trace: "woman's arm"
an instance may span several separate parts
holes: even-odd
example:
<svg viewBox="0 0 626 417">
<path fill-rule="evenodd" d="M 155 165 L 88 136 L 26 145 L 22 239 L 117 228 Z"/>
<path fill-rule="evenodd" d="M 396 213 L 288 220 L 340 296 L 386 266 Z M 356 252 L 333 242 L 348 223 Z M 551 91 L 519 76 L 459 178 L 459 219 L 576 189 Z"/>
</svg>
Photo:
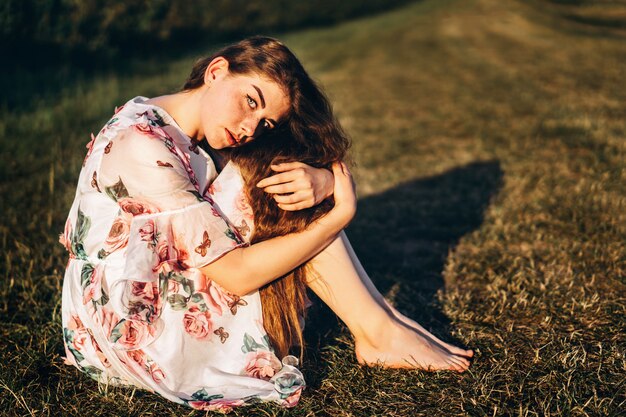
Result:
<svg viewBox="0 0 626 417">
<path fill-rule="evenodd" d="M 328 214 L 313 223 L 302 232 L 289 234 L 258 243 L 248 247 L 235 249 L 212 263 L 200 268 L 203 274 L 230 292 L 239 295 L 244 295 L 259 288 L 290 271 L 310 259 L 330 244 L 341 230 L 346 227 L 356 212 L 356 199 L 353 182 L 349 171 L 344 163 L 335 163 L 333 167 L 335 206 Z"/>
</svg>

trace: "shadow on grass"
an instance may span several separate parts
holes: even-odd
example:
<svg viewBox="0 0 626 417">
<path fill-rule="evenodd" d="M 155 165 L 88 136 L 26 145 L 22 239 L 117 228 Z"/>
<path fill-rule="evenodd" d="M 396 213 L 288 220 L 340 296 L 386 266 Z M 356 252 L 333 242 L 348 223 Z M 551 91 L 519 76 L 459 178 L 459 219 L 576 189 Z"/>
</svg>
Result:
<svg viewBox="0 0 626 417">
<path fill-rule="evenodd" d="M 360 260 L 381 293 L 391 299 L 399 310 L 445 340 L 454 343 L 449 334 L 449 322 L 437 306 L 436 292 L 444 288 L 442 273 L 447 256 L 463 236 L 479 228 L 483 221 L 483 215 L 493 196 L 497 194 L 502 184 L 503 174 L 498 161 L 472 163 L 433 177 L 414 180 L 378 194 L 369 196 L 359 201 L 358 213 L 347 233 Z M 318 299 L 314 299 L 314 305 L 310 312 L 305 333 L 309 365 L 318 370 L 323 369 L 320 351 L 336 343 L 341 330 L 338 320 L 330 310 Z M 319 381 L 309 381 L 314 385 Z"/>
</svg>

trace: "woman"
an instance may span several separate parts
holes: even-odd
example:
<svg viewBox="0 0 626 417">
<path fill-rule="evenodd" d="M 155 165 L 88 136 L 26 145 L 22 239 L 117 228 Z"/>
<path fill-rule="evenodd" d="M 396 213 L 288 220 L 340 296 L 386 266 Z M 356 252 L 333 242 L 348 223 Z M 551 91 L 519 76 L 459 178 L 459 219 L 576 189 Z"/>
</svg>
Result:
<svg viewBox="0 0 626 417">
<path fill-rule="evenodd" d="M 356 202 L 351 176 L 345 164 L 337 161 L 343 158 L 348 144 L 324 97 L 289 50 L 278 41 L 257 36 L 227 47 L 196 65 L 181 92 L 148 100 L 139 96 L 123 105 L 90 143 L 62 240 L 70 254 L 63 287 L 63 330 L 68 362 L 104 383 L 130 385 L 153 391 L 168 399 L 200 409 L 222 409 L 257 401 L 275 401 L 287 406 L 295 405 L 305 383 L 291 355 L 280 361 L 294 344 L 302 344 L 300 323 L 306 304 L 305 285 L 312 289 L 347 324 L 355 339 L 356 354 L 359 363 L 431 370 L 465 370 L 473 353 L 447 344 L 396 311 L 376 290 L 351 249 L 343 230 L 355 214 Z M 270 162 L 288 161 L 271 167 L 279 173 L 265 179 Z M 212 156 L 197 146 L 205 138 Z M 332 194 L 334 203 L 317 204 Z M 220 156 L 213 150 L 236 149 Z M 293 161 L 301 155 L 306 163 Z M 277 226 L 277 217 L 285 227 Z"/>
</svg>

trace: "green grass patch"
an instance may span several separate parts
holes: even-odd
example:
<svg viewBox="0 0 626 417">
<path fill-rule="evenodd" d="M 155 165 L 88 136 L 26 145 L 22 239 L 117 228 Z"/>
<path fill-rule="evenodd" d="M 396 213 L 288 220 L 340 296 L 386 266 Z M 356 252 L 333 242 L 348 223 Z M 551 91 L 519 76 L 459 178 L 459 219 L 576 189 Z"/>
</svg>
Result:
<svg viewBox="0 0 626 417">
<path fill-rule="evenodd" d="M 237 410 L 235 415 L 428 416 L 549 416 L 619 416 L 626 407 L 626 97 L 626 43 L 620 27 L 612 24 L 584 27 L 567 15 L 602 15 L 609 23 L 623 16 L 622 2 L 612 2 L 610 15 L 584 2 L 531 2 L 476 0 L 466 2 L 425 0 L 394 11 L 325 28 L 281 35 L 330 94 L 340 119 L 353 138 L 360 211 L 347 233 L 375 282 L 397 307 L 445 339 L 477 350 L 477 356 L 469 372 L 462 374 L 360 368 L 355 361 L 350 335 L 322 305 L 314 307 L 305 333 L 309 344 L 304 369 L 309 385 L 299 406 L 289 412 L 268 404 Z M 117 106 L 135 95 L 152 96 L 177 89 L 198 53 L 194 52 L 171 61 L 128 65 L 125 71 L 110 71 L 75 77 L 70 73 L 23 76 L 21 83 L 29 94 L 10 93 L 0 104 L 0 214 L 0 415 L 101 415 L 134 416 L 203 415 L 150 394 L 99 385 L 61 361 L 60 294 L 66 255 L 57 240 L 70 205 L 89 134 L 98 130 Z M 54 87 L 33 88 L 52 79 Z"/>
</svg>

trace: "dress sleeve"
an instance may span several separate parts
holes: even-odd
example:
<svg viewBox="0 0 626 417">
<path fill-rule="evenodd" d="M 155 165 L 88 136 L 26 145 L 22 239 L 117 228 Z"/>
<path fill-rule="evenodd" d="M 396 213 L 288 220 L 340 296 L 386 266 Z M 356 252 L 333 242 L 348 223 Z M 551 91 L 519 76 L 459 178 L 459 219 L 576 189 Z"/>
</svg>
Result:
<svg viewBox="0 0 626 417">
<path fill-rule="evenodd" d="M 103 247 L 106 252 L 125 249 L 124 263 L 121 276 L 109 283 L 110 303 L 122 318 L 120 332 L 112 332 L 110 341 L 120 349 L 138 349 L 158 337 L 161 325 L 159 317 L 167 294 L 167 281 L 172 274 L 198 274 L 197 269 L 214 261 L 233 249 L 245 244 L 239 235 L 213 206 L 212 202 L 202 198 L 194 184 L 193 172 L 187 160 L 165 133 L 135 126 L 120 132 L 110 143 L 102 158 L 98 178 L 101 190 L 119 205 L 119 214 L 112 227 L 112 235 L 117 223 L 128 231 L 126 244 L 109 238 Z M 124 337 L 124 326 L 142 327 L 145 338 L 129 345 Z"/>
</svg>

